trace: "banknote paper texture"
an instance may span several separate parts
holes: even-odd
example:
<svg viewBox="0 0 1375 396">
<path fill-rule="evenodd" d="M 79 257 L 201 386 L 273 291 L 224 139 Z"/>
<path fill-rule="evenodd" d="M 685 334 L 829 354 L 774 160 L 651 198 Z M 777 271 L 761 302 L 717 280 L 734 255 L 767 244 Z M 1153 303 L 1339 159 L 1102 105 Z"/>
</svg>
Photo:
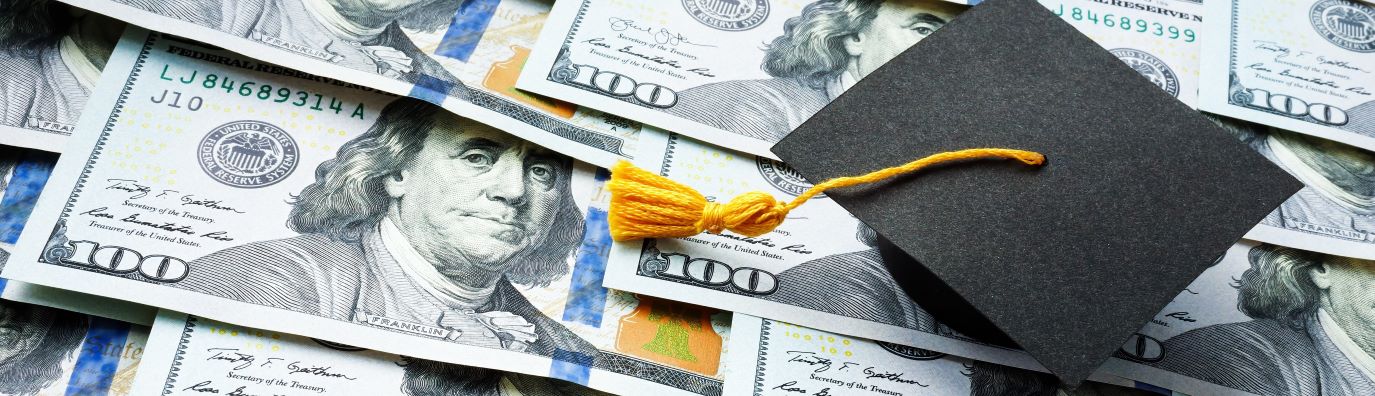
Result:
<svg viewBox="0 0 1375 396">
<path fill-rule="evenodd" d="M 1375 260 L 1375 152 L 1326 139 L 1253 123 L 1220 117 L 1213 119 L 1244 142 L 1303 182 L 1306 186 L 1262 220 L 1246 237 L 1250 239 L 1331 254 Z"/>
<path fill-rule="evenodd" d="M 739 367 L 727 381 L 727 393 L 734 395 L 789 395 L 793 394 L 872 395 L 876 396 L 933 394 L 946 395 L 972 395 L 973 361 L 917 348 L 875 342 L 845 335 L 825 332 L 783 322 L 737 314 L 733 321 L 738 338 L 732 339 L 731 367 Z M 1053 390 L 1053 385 L 1032 382 L 1033 389 L 1021 389 L 1032 394 Z"/>
<path fill-rule="evenodd" d="M 1108 2 L 1084 0 L 1040 0 L 1040 3 L 1165 91 L 1190 107 L 1197 107 L 1200 41 L 1203 22 L 1202 16 L 1203 8 L 1201 0 L 1157 0 Z"/>
<path fill-rule="evenodd" d="M 1370 150 L 1375 148 L 1375 7 L 1368 2 L 1345 0 L 1316 0 L 1273 2 L 1227 0 L 1208 2 L 1205 16 L 1211 22 L 1203 40 L 1205 47 L 1200 92 L 1200 108 L 1206 111 L 1325 138 Z"/>
<path fill-rule="evenodd" d="M 134 386 L 136 395 L 200 395 L 204 394 L 279 395 L 283 396 L 332 394 L 429 396 L 434 395 L 497 395 L 601 396 L 606 394 L 567 382 L 480 368 L 427 361 L 317 340 L 302 336 L 248 328 L 163 310 L 153 328 L 145 359 Z"/>
<path fill-rule="evenodd" d="M 850 0 L 792 1 L 761 0 L 745 1 L 687 0 L 668 2 L 658 7 L 604 0 L 579 0 L 557 2 L 518 84 L 521 88 L 623 116 L 724 147 L 773 158 L 768 148 L 860 79 L 945 24 L 966 6 L 938 1 L 866 1 Z"/>
<path fill-rule="evenodd" d="M 1129 342 L 1118 355 L 1125 360 L 1110 360 L 1103 371 L 1133 379 L 1156 384 L 1189 394 L 1330 395 L 1365 395 L 1375 391 L 1374 350 L 1370 343 L 1372 298 L 1368 289 L 1375 279 L 1371 261 L 1354 259 L 1247 241 L 1233 246 L 1220 261 L 1204 273 L 1168 305 Z"/>
<path fill-rule="evenodd" d="M 638 133 L 638 124 L 514 90 L 514 84 L 552 2 L 544 0 L 404 0 L 373 2 L 338 2 L 319 0 L 233 0 L 211 1 L 185 0 L 68 0 L 70 4 L 105 14 L 146 28 L 187 37 L 290 68 L 441 104 L 444 108 L 597 165 L 608 166 L 629 154 Z"/>
<path fill-rule="evenodd" d="M 649 390 L 683 394 L 718 394 L 729 319 L 709 310 L 607 290 L 600 285 L 609 241 L 605 223 L 603 171 L 414 99 L 393 97 L 351 84 L 284 69 L 172 36 L 132 28 L 121 42 L 74 138 L 76 143 L 59 164 L 3 275 L 14 279 L 147 304 L 247 326 L 309 336 L 404 355 L 562 379 L 609 391 Z"/>
<path fill-rule="evenodd" d="M 776 230 L 758 237 L 744 237 L 733 234 L 704 234 L 682 239 L 657 239 L 615 244 L 607 267 L 606 287 L 775 319 L 825 330 L 924 348 L 1003 364 L 1036 369 L 1041 366 L 1023 352 L 982 343 L 955 333 L 914 303 L 891 276 L 877 250 L 877 234 L 826 197 L 821 196 L 789 213 L 789 219 Z M 643 139 L 639 166 L 700 190 L 710 199 L 722 201 L 748 191 L 766 191 L 786 200 L 811 186 L 793 170 L 771 159 L 724 150 L 677 134 L 666 134 L 666 140 Z"/>
<path fill-rule="evenodd" d="M 35 305 L 10 301 L 0 301 L 0 350 L 0 394 L 28 396 L 33 395 L 129 395 L 135 374 L 140 365 L 149 331 L 147 327 Z M 6 282 L 0 279 L 0 290 L 7 288 Z"/>
<path fill-rule="evenodd" d="M 56 1 L 26 0 L 5 6 L 0 17 L 8 22 L 0 27 L 0 144 L 57 152 L 61 150 L 72 130 L 109 54 L 122 31 L 122 24 L 98 14 L 72 10 Z"/>
<path fill-rule="evenodd" d="M 1109 375 L 1094 375 L 1094 382 L 1086 382 L 1072 393 L 1059 389 L 1056 381 L 1047 374 L 1018 369 L 917 348 L 822 331 L 788 323 L 736 313 L 733 320 L 734 338 L 729 359 L 732 370 L 727 379 L 727 395 L 834 395 L 838 396 L 959 395 L 1133 395 L 1146 393 L 1128 393 L 1119 387 L 1146 389 L 1168 395 L 1168 390 Z"/>
</svg>

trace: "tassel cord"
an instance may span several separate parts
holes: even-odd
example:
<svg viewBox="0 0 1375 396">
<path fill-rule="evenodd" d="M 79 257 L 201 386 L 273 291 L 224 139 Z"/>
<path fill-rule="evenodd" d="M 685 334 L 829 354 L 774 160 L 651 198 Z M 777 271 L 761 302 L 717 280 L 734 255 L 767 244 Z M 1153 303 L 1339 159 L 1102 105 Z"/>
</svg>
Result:
<svg viewBox="0 0 1375 396">
<path fill-rule="evenodd" d="M 954 161 L 993 158 L 1015 159 L 1025 164 L 1035 166 L 1043 164 L 1046 157 L 1036 152 L 996 148 L 977 148 L 936 154 L 900 165 L 871 172 L 863 175 L 833 178 L 815 185 L 788 203 L 779 202 L 770 194 L 756 191 L 743 194 L 725 203 L 710 202 L 698 191 L 667 178 L 645 171 L 623 160 L 614 167 L 611 182 L 607 185 L 612 194 L 608 221 L 613 239 L 621 241 L 645 238 L 671 238 L 692 236 L 703 232 L 720 233 L 728 230 L 750 237 L 761 235 L 775 229 L 785 218 L 788 213 L 817 195 L 829 190 L 877 182 L 917 171 L 932 165 Z"/>
<path fill-rule="evenodd" d="M 1045 159 L 1043 154 L 1023 150 L 992 148 L 975 148 L 936 154 L 909 162 L 903 165 L 877 170 L 863 175 L 832 178 L 813 186 L 784 206 L 786 212 L 794 209 L 815 196 L 828 190 L 878 182 L 917 171 L 926 167 L 946 162 L 987 158 L 1004 158 L 1015 159 L 1028 165 L 1037 166 L 1042 165 Z"/>
</svg>

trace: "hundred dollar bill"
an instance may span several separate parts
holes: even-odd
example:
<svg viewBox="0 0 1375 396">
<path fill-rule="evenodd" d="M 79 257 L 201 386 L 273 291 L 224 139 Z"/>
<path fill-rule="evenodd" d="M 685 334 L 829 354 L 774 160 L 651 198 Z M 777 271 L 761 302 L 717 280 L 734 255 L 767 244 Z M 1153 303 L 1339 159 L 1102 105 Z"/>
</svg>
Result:
<svg viewBox="0 0 1375 396">
<path fill-rule="evenodd" d="M 551 5 L 552 0 L 396 0 L 372 1 L 282 0 L 62 0 L 146 28 L 194 39 L 284 67 L 441 104 L 444 108 L 593 164 L 609 166 L 632 151 L 639 127 L 622 119 L 514 90 L 515 81 Z"/>
<path fill-rule="evenodd" d="M 46 307 L 11 301 L 0 301 L 0 395 L 130 395 L 131 386 L 140 363 L 149 331 L 148 327 Z M 8 288 L 4 280 L 0 280 L 0 289 Z"/>
<path fill-rule="evenodd" d="M 556 3 L 517 87 L 616 114 L 731 149 L 772 158 L 769 148 L 857 81 L 936 30 L 967 6 L 932 0 L 825 0 L 803 1 L 755 0 L 674 0 L 657 6 L 605 0 L 569 0 Z"/>
<path fill-rule="evenodd" d="M 1352 0 L 1254 1 L 1223 0 L 1208 2 L 1205 15 L 1211 23 L 1205 33 L 1199 105 L 1202 110 L 1333 140 L 1370 150 L 1375 149 L 1375 4 Z"/>
<path fill-rule="evenodd" d="M 604 171 L 410 97 L 398 98 L 355 85 L 262 64 L 242 56 L 164 34 L 131 28 L 120 42 L 73 137 L 2 275 L 19 280 L 161 307 L 249 327 L 302 335 L 408 356 L 563 379 L 606 391 L 718 395 L 728 319 L 712 311 L 669 301 L 641 299 L 600 286 L 609 239 L 605 221 Z"/>
<path fill-rule="evenodd" d="M 1070 0 L 1039 0 L 1043 5 L 1171 95 L 1190 107 L 1197 107 L 1200 40 L 1203 8 L 1201 0 L 1128 0 L 1114 1 Z"/>
<path fill-rule="evenodd" d="M 0 13 L 0 56 L 0 144 L 59 152 L 71 133 L 89 94 L 123 29 L 123 24 L 103 16 L 50 0 L 8 0 Z"/>
<path fill-rule="evenodd" d="M 581 395 L 598 396 L 607 394 L 567 382 L 488 369 L 416 359 L 293 335 L 232 325 L 169 311 L 162 311 L 153 327 L 145 358 L 134 386 L 136 395 L 201 395 L 205 394 L 276 395 L 282 396 L 331 394 L 433 396 L 448 395 L 529 395 L 568 396 Z"/>
<path fill-rule="evenodd" d="M 1235 244 L 1218 262 L 1195 280 L 1120 350 L 1117 359 L 1111 359 L 1101 371 L 1163 386 L 1190 394 L 1211 395 L 1248 393 L 1262 395 L 1368 395 L 1375 391 L 1375 327 L 1372 323 L 1370 286 L 1375 283 L 1375 261 L 1355 259 L 1248 241 Z"/>
<path fill-rule="evenodd" d="M 993 395 L 1132 395 L 1171 394 L 1166 389 L 1097 373 L 1092 379 L 1113 383 L 1086 382 L 1074 391 L 1059 388 L 1056 380 L 1048 374 L 1001 366 L 917 348 L 822 331 L 777 321 L 737 313 L 733 319 L 734 333 L 729 359 L 732 370 L 727 379 L 726 393 L 732 395 L 853 395 L 857 396 L 962 395 L 978 396 Z"/>
<path fill-rule="evenodd" d="M 1375 260 L 1375 152 L 1313 136 L 1228 118 L 1213 117 L 1215 122 L 1304 183 L 1305 187 L 1283 203 L 1245 236 L 1250 239 L 1331 254 Z"/>
<path fill-rule="evenodd" d="M 909 298 L 889 272 L 877 249 L 877 234 L 824 195 L 790 212 L 788 220 L 775 230 L 758 237 L 706 233 L 682 239 L 656 239 L 614 244 L 604 284 L 611 288 L 779 320 L 833 332 L 923 348 L 1011 366 L 1044 370 L 1025 352 L 985 343 L 963 336 L 939 322 Z M 663 139 L 643 138 L 638 166 L 691 186 L 713 200 L 725 200 L 747 191 L 767 191 L 786 201 L 811 186 L 795 171 L 774 160 L 718 148 L 671 132 Z"/>
</svg>

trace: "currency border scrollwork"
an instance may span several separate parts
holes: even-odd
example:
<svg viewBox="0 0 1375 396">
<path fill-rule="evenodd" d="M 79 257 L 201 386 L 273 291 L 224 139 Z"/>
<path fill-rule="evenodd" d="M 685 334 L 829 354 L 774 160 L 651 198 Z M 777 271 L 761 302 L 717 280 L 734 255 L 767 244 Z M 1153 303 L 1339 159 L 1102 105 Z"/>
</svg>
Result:
<svg viewBox="0 0 1375 396">
<path fill-rule="evenodd" d="M 770 342 L 770 335 L 772 320 L 761 318 L 761 325 L 755 369 L 753 393 L 756 396 L 762 395 L 764 388 L 764 376 L 765 364 L 763 363 L 768 353 Z"/>
<path fill-rule="evenodd" d="M 1228 24 L 1229 33 L 1228 37 L 1229 41 L 1228 46 L 1228 69 L 1229 73 L 1232 77 L 1229 81 L 1229 91 L 1234 87 L 1240 87 L 1240 83 L 1237 79 L 1235 71 L 1237 63 L 1237 49 L 1236 42 L 1238 31 L 1237 25 L 1239 0 L 1231 0 L 1232 4 L 1230 8 L 1230 12 Z M 1229 100 L 1235 100 L 1236 95 L 1229 95 Z M 1237 104 L 1234 101 L 1230 104 Z"/>
<path fill-rule="evenodd" d="M 69 259 L 75 255 L 75 250 L 68 245 L 69 239 L 66 235 L 66 219 L 59 219 L 54 226 L 49 239 L 42 251 L 39 261 L 44 263 L 55 264 L 61 263 L 64 260 Z"/>
<path fill-rule="evenodd" d="M 714 379 L 652 362 L 624 355 L 603 351 L 599 351 L 592 367 L 614 373 L 631 376 L 647 381 L 665 385 L 678 389 L 705 396 L 721 396 L 723 392 L 723 383 Z"/>
<path fill-rule="evenodd" d="M 579 5 L 561 46 L 550 68 L 550 72 L 547 78 L 549 81 L 561 84 L 567 86 L 577 87 L 577 85 L 571 84 L 567 84 L 568 80 L 572 79 L 576 74 L 569 54 L 573 38 L 581 28 L 582 21 L 586 14 L 591 2 L 590 0 L 583 0 Z"/>
<path fill-rule="evenodd" d="M 469 102 L 475 105 L 537 128 L 556 136 L 626 158 L 634 158 L 624 152 L 624 140 L 619 138 L 600 133 L 566 123 L 549 116 L 484 91 L 474 89 L 469 91 Z"/>
<path fill-rule="evenodd" d="M 668 134 L 667 143 L 664 152 L 665 153 L 661 163 L 660 172 L 660 176 L 665 176 L 666 178 L 672 165 L 672 161 L 678 142 L 681 138 L 679 134 L 670 132 Z"/>
<path fill-rule="evenodd" d="M 583 0 L 580 4 L 577 12 L 572 23 L 571 22 L 569 30 L 564 39 L 563 46 L 566 49 L 572 42 L 572 38 L 579 29 L 583 18 L 586 14 L 591 2 L 590 0 Z"/>
<path fill-rule="evenodd" d="M 1227 97 L 1230 104 L 1244 106 L 1253 100 L 1253 94 L 1246 90 L 1244 86 L 1239 82 L 1239 78 L 1234 71 L 1229 74 L 1228 96 Z"/>
<path fill-rule="evenodd" d="M 1228 70 L 1229 74 L 1227 99 L 1229 104 L 1243 108 L 1277 115 L 1288 116 L 1268 109 L 1255 107 L 1247 105 L 1253 101 L 1253 94 L 1249 92 L 1241 82 L 1236 70 L 1238 53 L 1236 43 L 1238 32 L 1239 10 L 1240 0 L 1231 0 L 1229 25 L 1228 62 Z"/>
<path fill-rule="evenodd" d="M 150 32 L 144 41 L 135 60 L 133 67 L 126 78 L 109 116 L 76 181 L 53 227 L 48 244 L 41 252 L 37 260 L 41 262 L 85 269 L 81 267 L 68 265 L 60 260 L 52 261 L 47 261 L 50 252 L 56 253 L 61 249 L 56 249 L 51 245 L 55 240 L 67 241 L 65 224 L 85 186 L 89 172 L 95 168 L 95 163 L 100 156 L 117 119 L 123 112 L 124 108 L 130 97 L 130 93 L 142 70 L 150 53 L 155 41 L 161 37 L 161 33 Z"/>
<path fill-rule="evenodd" d="M 645 239 L 642 243 L 639 258 L 637 261 L 636 270 L 636 275 L 646 276 L 657 279 L 665 279 L 646 274 L 645 267 L 647 258 L 652 258 L 658 256 L 660 252 L 657 248 L 657 239 Z M 671 132 L 667 134 L 668 136 L 664 151 L 664 156 L 660 165 L 660 170 L 659 175 L 667 177 L 672 165 L 672 161 L 680 135 Z"/>
<path fill-rule="evenodd" d="M 571 61 L 568 54 L 574 37 L 580 29 L 583 17 L 585 16 L 590 5 L 590 1 L 584 0 L 579 6 L 572 22 L 560 48 L 550 69 L 550 73 L 548 77 L 549 81 L 563 84 L 573 77 L 576 73 L 573 69 Z"/>
<path fill-rule="evenodd" d="M 187 349 L 187 345 L 190 341 L 191 335 L 197 325 L 197 317 L 188 315 L 175 351 L 163 388 L 162 395 L 170 395 L 173 391 L 174 385 L 181 370 L 181 366 Z"/>
</svg>

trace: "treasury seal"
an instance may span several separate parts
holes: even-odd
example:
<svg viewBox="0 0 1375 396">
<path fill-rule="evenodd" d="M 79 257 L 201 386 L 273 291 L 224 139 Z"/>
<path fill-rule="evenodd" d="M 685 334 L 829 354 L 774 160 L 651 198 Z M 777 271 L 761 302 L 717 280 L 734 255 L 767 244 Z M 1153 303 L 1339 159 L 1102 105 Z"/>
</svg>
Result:
<svg viewBox="0 0 1375 396">
<path fill-rule="evenodd" d="M 681 0 L 685 10 L 696 20 L 710 27 L 726 31 L 739 31 L 748 30 L 758 26 L 764 22 L 770 11 L 768 0 Z"/>
<path fill-rule="evenodd" d="M 211 130 L 200 142 L 197 148 L 197 156 L 202 169 L 215 180 L 230 186 L 242 188 L 256 188 L 272 185 L 284 179 L 293 172 L 298 162 L 298 148 L 292 137 L 279 127 L 259 121 L 246 120 L 227 123 Z"/>
<path fill-rule="evenodd" d="M 1310 10 L 1309 19 L 1315 30 L 1328 41 L 1340 47 L 1351 51 L 1364 53 L 1375 52 L 1375 7 L 1355 1 L 1345 0 L 1322 0 L 1315 3 Z"/>
<path fill-rule="evenodd" d="M 909 359 L 916 360 L 934 360 L 946 356 L 946 354 L 919 348 L 879 341 L 878 344 L 885 350 L 896 355 Z"/>
<path fill-rule="evenodd" d="M 788 194 L 795 196 L 800 195 L 813 185 L 806 180 L 795 170 L 779 162 L 766 158 L 756 156 L 757 169 L 766 181 L 776 188 Z M 825 194 L 820 194 L 816 196 L 821 198 Z"/>
<path fill-rule="evenodd" d="M 1162 60 L 1146 52 L 1128 48 L 1119 48 L 1108 51 L 1116 56 L 1134 70 L 1171 95 L 1177 97 L 1179 93 L 1179 78 Z"/>
</svg>

